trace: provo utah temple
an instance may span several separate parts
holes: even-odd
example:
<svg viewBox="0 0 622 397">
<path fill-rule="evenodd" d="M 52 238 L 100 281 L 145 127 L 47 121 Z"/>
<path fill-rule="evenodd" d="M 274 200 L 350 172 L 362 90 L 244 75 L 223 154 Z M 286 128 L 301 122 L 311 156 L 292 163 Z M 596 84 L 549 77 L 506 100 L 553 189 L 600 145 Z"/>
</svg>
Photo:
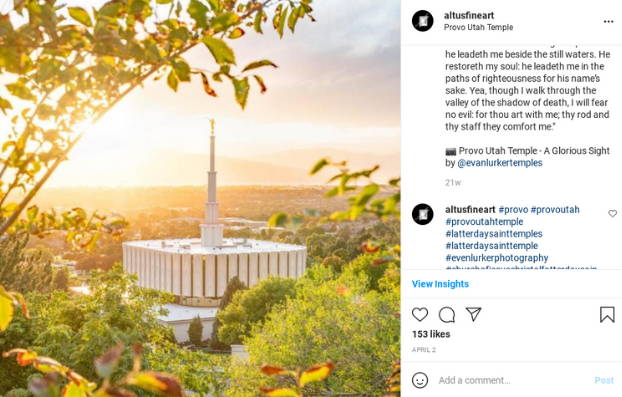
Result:
<svg viewBox="0 0 622 397">
<path fill-rule="evenodd" d="M 208 190 L 204 220 L 200 226 L 201 238 L 134 241 L 123 243 L 123 261 L 125 270 L 129 273 L 137 275 L 140 286 L 169 292 L 176 296 L 178 304 L 169 309 L 173 317 L 182 309 L 188 314 L 176 317 L 205 317 L 198 308 L 216 308 L 229 280 L 236 276 L 245 284 L 250 287 L 269 276 L 299 278 L 304 274 L 306 267 L 306 246 L 295 245 L 256 240 L 223 238 L 223 224 L 219 222 L 219 204 L 217 200 L 217 174 L 215 166 L 215 142 L 213 120 L 210 141 L 210 168 L 208 172 Z M 190 307 L 179 307 L 180 305 L 197 308 L 193 313 Z M 186 335 L 178 335 L 178 339 Z M 212 313 L 215 317 L 215 309 Z"/>
</svg>

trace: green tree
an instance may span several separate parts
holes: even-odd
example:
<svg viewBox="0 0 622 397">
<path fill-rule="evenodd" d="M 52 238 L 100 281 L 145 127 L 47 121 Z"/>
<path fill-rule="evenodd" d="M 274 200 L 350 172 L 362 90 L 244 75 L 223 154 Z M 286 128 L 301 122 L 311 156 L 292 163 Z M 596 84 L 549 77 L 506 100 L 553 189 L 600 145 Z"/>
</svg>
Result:
<svg viewBox="0 0 622 397">
<path fill-rule="evenodd" d="M 32 321 L 27 319 L 18 310 L 15 317 L 9 326 L 4 332 L 0 332 L 0 351 L 4 352 L 20 346 L 33 346 L 36 335 L 33 326 Z M 4 374 L 9 376 L 0 376 L 0 390 L 5 391 L 26 386 L 28 378 L 32 373 L 32 370 L 20 368 L 14 360 L 0 359 L 0 374 Z"/>
<path fill-rule="evenodd" d="M 54 254 L 47 248 L 43 246 L 38 246 L 33 248 L 29 248 L 25 250 L 24 255 L 26 259 L 34 258 L 41 263 L 50 264 L 54 261 Z"/>
<path fill-rule="evenodd" d="M 11 290 L 23 293 L 34 291 L 42 292 L 43 293 L 49 291 L 51 283 L 52 275 L 51 263 L 48 256 L 47 258 L 42 251 L 30 251 L 25 252 L 25 248 L 28 242 L 28 235 L 21 233 L 19 234 L 0 238 L 0 284 Z"/>
<path fill-rule="evenodd" d="M 150 289 L 144 289 L 135 285 L 135 277 L 124 273 L 120 265 L 107 272 L 93 272 L 88 283 L 91 293 L 86 295 L 76 294 L 69 294 L 63 291 L 56 291 L 49 295 L 32 294 L 28 296 L 29 304 L 32 315 L 31 328 L 34 338 L 31 345 L 19 345 L 20 347 L 31 348 L 46 356 L 53 357 L 89 379 L 97 379 L 93 366 L 93 360 L 120 342 L 129 347 L 137 343 L 150 342 L 144 346 L 147 352 L 162 342 L 171 339 L 170 330 L 158 322 L 158 317 L 164 313 L 163 305 L 172 301 L 172 296 Z M 121 361 L 119 372 L 127 372 L 132 366 L 132 358 L 127 351 Z"/>
<path fill-rule="evenodd" d="M 323 230 L 307 237 L 305 244 L 307 248 L 309 257 L 313 259 L 316 263 L 321 262 L 324 257 L 327 256 L 327 247 L 333 243 L 334 238 Z"/>
<path fill-rule="evenodd" d="M 285 368 L 306 368 L 316 363 L 333 361 L 335 370 L 325 382 L 310 385 L 309 395 L 338 395 L 345 392 L 349 395 L 372 396 L 382 395 L 386 387 L 385 379 L 389 376 L 391 363 L 399 357 L 400 320 L 396 314 L 400 303 L 392 296 L 369 290 L 369 282 L 364 275 L 345 274 L 333 280 L 330 269 L 316 267 L 314 277 L 301 279 L 296 297 L 288 300 L 276 310 L 272 310 L 263 323 L 255 327 L 251 336 L 245 339 L 250 355 L 250 362 L 233 362 L 229 371 L 231 384 L 226 396 L 247 397 L 255 396 L 258 385 L 276 386 L 276 381 L 251 370 L 264 363 Z"/>
<path fill-rule="evenodd" d="M 329 267 L 333 269 L 338 272 L 342 272 L 341 271 L 346 262 L 340 257 L 335 255 L 332 255 L 327 257 L 321 262 L 322 266 Z"/>
<path fill-rule="evenodd" d="M 229 345 L 243 343 L 246 337 L 250 336 L 252 327 L 263 322 L 267 314 L 276 306 L 284 302 L 296 294 L 296 281 L 288 278 L 268 277 L 250 289 L 241 292 L 234 295 L 231 303 L 216 315 L 221 324 L 218 333 L 219 340 Z"/>
<path fill-rule="evenodd" d="M 223 311 L 230 305 L 238 291 L 242 291 L 247 289 L 246 285 L 235 275 L 228 283 L 219 305 L 219 311 Z M 217 317 L 213 325 L 211 338 L 210 341 L 210 346 L 214 349 L 228 349 L 230 344 L 224 343 L 220 340 L 218 335 L 221 323 L 218 317 Z"/>
<path fill-rule="evenodd" d="M 43 211 L 32 205 L 32 200 L 80 140 L 84 127 L 99 120 L 136 88 L 149 79 L 163 79 L 174 92 L 180 85 L 198 77 L 207 96 L 218 96 L 212 83 L 226 80 L 231 84 L 236 101 L 244 108 L 253 82 L 261 93 L 266 92 L 266 85 L 257 70 L 264 67 L 277 67 L 270 60 L 261 59 L 241 67 L 229 43 L 250 31 L 262 33 L 268 19 L 281 38 L 287 28 L 293 32 L 299 20 L 312 17 L 311 0 L 296 2 L 284 0 L 157 0 L 112 0 L 87 8 L 63 5 L 54 0 L 22 0 L 12 2 L 12 9 L 0 19 L 0 73 L 5 77 L 0 95 L 0 110 L 11 123 L 10 134 L 1 147 L 2 161 L 0 168 L 0 236 L 20 230 L 37 235 L 44 235 L 52 230 L 68 231 L 68 239 L 81 247 L 92 247 L 103 232 L 116 234 L 125 225 L 122 219 L 103 217 L 97 214 L 88 215 L 79 207 L 60 214 L 53 210 Z M 185 57 L 188 51 L 202 45 L 213 59 L 211 71 L 192 67 Z"/>
<path fill-rule="evenodd" d="M 371 254 L 365 254 L 361 255 L 355 259 L 346 267 L 345 272 L 352 273 L 359 275 L 364 275 L 368 281 L 370 290 L 380 290 L 380 280 L 384 277 L 386 272 L 388 269 L 399 268 L 399 262 L 394 253 L 387 251 L 381 251 Z"/>
<path fill-rule="evenodd" d="M 188 330 L 189 341 L 196 346 L 201 346 L 203 339 L 202 337 L 203 333 L 203 324 L 199 316 L 197 316 L 191 320 Z"/>
<path fill-rule="evenodd" d="M 30 294 L 29 300 L 32 319 L 24 319 L 25 314 L 10 315 L 8 328 L 0 334 L 0 346 L 12 356 L 16 355 L 19 366 L 4 366 L 10 360 L 0 360 L 0 370 L 9 376 L 0 377 L 0 390 L 20 389 L 29 378 L 29 388 L 39 390 L 38 395 L 61 395 L 59 388 L 63 388 L 63 395 L 81 397 L 88 397 L 97 385 L 86 380 L 104 379 L 102 388 L 122 393 L 117 387 L 133 386 L 143 390 L 157 391 L 159 395 L 181 396 L 181 386 L 176 378 L 165 373 L 140 372 L 146 360 L 142 358 L 142 353 L 150 353 L 160 346 L 171 346 L 171 332 L 157 321 L 157 316 L 165 314 L 162 305 L 172 301 L 172 297 L 153 290 L 146 290 L 136 286 L 134 277 L 123 273 L 122 268 L 118 266 L 108 273 L 95 273 L 90 281 L 91 295 L 80 295 L 57 291 L 50 295 Z M 59 376 L 51 377 L 32 376 L 34 367 L 45 372 L 55 372 Z M 2 299 L 11 298 L 23 301 L 19 295 L 8 293 L 2 289 L 0 295 Z M 0 302 L 0 320 L 5 321 L 4 302 Z M 143 349 L 139 343 L 143 341 L 150 341 Z M 124 349 L 123 345 L 132 345 L 134 349 Z M 55 389 L 47 394 L 42 392 L 51 388 Z M 58 362 L 46 356 L 58 357 Z M 21 349 L 11 349 L 18 345 Z"/>
<path fill-rule="evenodd" d="M 70 290 L 69 289 L 70 275 L 69 271 L 65 265 L 61 268 L 56 270 L 53 280 L 52 285 L 53 290 L 66 291 Z"/>
<path fill-rule="evenodd" d="M 165 343 L 157 349 L 153 349 L 147 356 L 147 367 L 157 371 L 163 371 L 177 375 L 181 380 L 186 390 L 189 390 L 202 396 L 222 397 L 227 386 L 228 382 L 224 368 L 228 368 L 230 359 L 228 355 L 218 355 L 206 353 L 202 351 L 191 351 L 187 349 L 181 348 L 172 343 Z"/>
</svg>

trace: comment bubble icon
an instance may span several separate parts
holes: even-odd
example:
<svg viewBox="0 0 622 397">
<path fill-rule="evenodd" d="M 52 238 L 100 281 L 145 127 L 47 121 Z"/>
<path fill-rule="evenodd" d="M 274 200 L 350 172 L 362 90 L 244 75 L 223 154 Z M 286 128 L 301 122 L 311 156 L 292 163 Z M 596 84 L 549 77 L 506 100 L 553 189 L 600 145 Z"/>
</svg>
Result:
<svg viewBox="0 0 622 397">
<path fill-rule="evenodd" d="M 444 307 L 440 309 L 439 313 L 439 317 L 442 322 L 447 323 L 455 323 L 455 311 L 450 307 Z"/>
</svg>

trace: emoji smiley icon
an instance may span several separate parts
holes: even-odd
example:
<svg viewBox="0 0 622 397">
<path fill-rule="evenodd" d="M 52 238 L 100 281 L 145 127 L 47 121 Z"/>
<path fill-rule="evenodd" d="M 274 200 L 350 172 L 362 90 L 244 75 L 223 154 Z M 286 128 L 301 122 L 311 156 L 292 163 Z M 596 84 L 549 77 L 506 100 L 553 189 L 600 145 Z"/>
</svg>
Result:
<svg viewBox="0 0 622 397">
<path fill-rule="evenodd" d="M 415 387 L 419 389 L 425 388 L 427 386 L 428 382 L 428 378 L 426 374 L 422 372 L 418 372 L 413 375 L 412 382 Z"/>
</svg>

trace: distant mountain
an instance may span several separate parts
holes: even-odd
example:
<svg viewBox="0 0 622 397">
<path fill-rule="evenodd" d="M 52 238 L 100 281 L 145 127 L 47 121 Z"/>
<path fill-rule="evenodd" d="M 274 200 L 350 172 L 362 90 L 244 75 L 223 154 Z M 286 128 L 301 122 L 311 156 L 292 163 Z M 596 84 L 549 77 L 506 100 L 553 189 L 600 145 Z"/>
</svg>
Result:
<svg viewBox="0 0 622 397">
<path fill-rule="evenodd" d="M 298 149 L 277 152 L 263 156 L 259 153 L 255 158 L 257 161 L 268 162 L 273 164 L 286 165 L 296 164 L 302 167 L 307 171 L 322 157 L 327 157 L 334 161 L 340 161 L 347 160 L 351 169 L 357 169 L 368 168 L 377 164 L 382 167 L 377 172 L 378 182 L 382 182 L 400 175 L 400 153 L 388 154 L 382 154 L 352 151 L 345 151 L 340 149 L 328 148 L 316 148 Z"/>
<path fill-rule="evenodd" d="M 159 151 L 150 155 L 127 172 L 133 174 L 132 179 L 137 180 L 136 184 L 145 185 L 173 186 L 180 185 L 199 185 L 207 183 L 206 173 L 209 166 L 209 156 L 205 154 L 186 153 L 174 151 Z M 217 161 L 218 181 L 219 185 L 282 185 L 313 184 L 320 183 L 321 179 L 309 177 L 305 169 L 281 164 L 272 164 L 267 161 L 254 161 L 218 156 Z"/>
<path fill-rule="evenodd" d="M 314 163 L 322 157 L 329 157 L 335 161 L 347 159 L 353 170 L 380 164 L 381 168 L 376 177 L 377 182 L 384 182 L 399 174 L 399 153 L 393 156 L 351 152 L 345 152 L 340 150 L 311 148 L 265 154 L 257 153 L 252 161 L 240 158 L 218 156 L 217 160 L 218 182 L 220 186 L 234 185 L 323 185 L 331 174 L 327 171 L 319 175 L 311 176 L 307 173 Z M 209 164 L 208 154 L 189 153 L 170 150 L 161 150 L 140 155 L 119 154 L 118 158 L 114 158 L 113 170 L 108 169 L 110 159 L 92 158 L 88 161 L 82 160 L 79 164 L 69 161 L 63 165 L 59 171 L 62 181 L 73 181 L 72 186 L 171 186 L 202 185 L 206 183 L 206 174 Z M 89 170 L 95 177 L 85 180 L 85 169 Z M 69 186 L 65 182 L 60 186 Z M 58 186 L 55 182 L 50 186 Z"/>
</svg>

